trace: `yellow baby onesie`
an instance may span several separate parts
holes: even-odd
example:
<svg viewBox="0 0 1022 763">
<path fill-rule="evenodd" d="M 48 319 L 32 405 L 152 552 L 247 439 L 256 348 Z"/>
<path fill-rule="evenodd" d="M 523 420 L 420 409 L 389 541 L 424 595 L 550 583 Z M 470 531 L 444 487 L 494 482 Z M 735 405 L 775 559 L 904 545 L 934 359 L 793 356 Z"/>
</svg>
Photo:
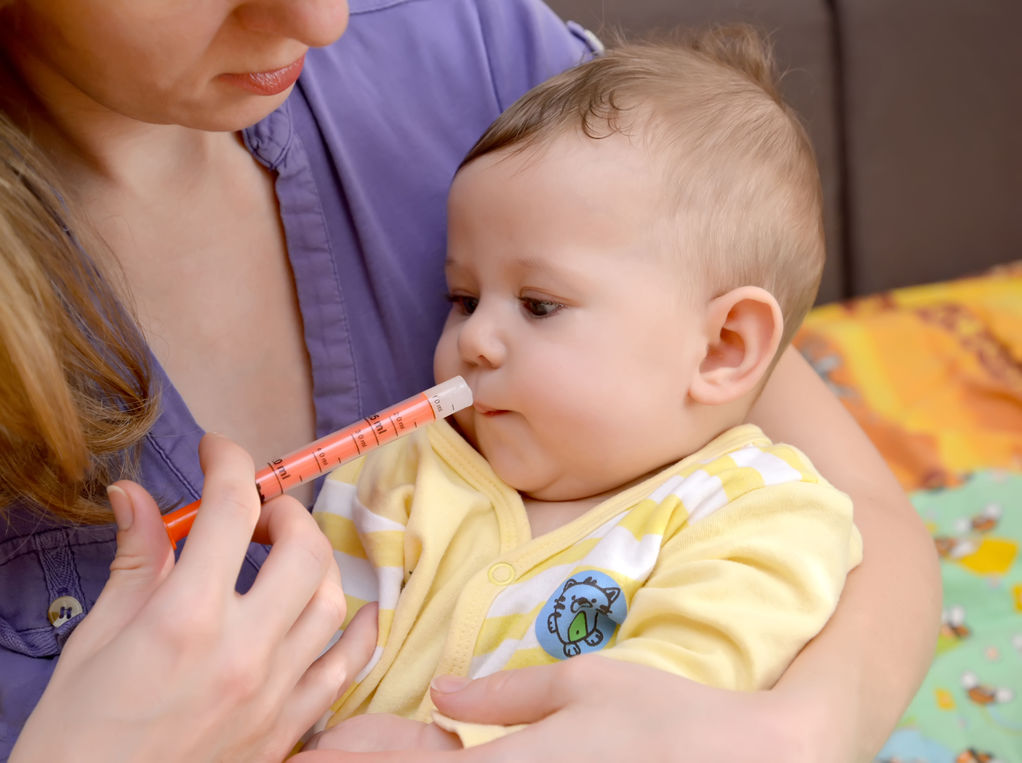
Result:
<svg viewBox="0 0 1022 763">
<path fill-rule="evenodd" d="M 522 500 L 446 422 L 438 422 L 338 470 L 328 478 L 315 508 L 316 518 L 334 546 L 351 615 L 366 602 L 379 601 L 379 640 L 373 659 L 356 684 L 334 705 L 331 723 L 364 712 L 388 712 L 428 722 L 433 714 L 427 688 L 434 675 L 449 674 L 478 677 L 504 669 L 547 663 L 589 653 L 651 665 L 717 687 L 749 690 L 770 687 L 804 644 L 822 628 L 835 607 L 848 571 L 861 561 L 861 539 L 853 524 L 850 500 L 826 482 L 796 448 L 770 442 L 754 425 L 730 429 L 694 454 L 610 498 L 567 525 L 533 539 Z M 491 737 L 501 730 L 458 723 L 454 728 L 468 745 Z"/>
</svg>

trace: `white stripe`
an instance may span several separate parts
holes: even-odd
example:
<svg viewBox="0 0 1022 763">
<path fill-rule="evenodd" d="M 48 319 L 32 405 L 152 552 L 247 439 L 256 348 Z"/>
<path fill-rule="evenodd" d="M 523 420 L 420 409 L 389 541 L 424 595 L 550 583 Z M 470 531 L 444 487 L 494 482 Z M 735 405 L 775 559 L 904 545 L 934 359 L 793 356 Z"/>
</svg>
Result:
<svg viewBox="0 0 1022 763">
<path fill-rule="evenodd" d="M 782 459 L 772 454 L 761 450 L 753 446 L 748 446 L 729 454 L 733 461 L 740 467 L 749 467 L 755 469 L 762 477 L 765 485 L 775 485 L 790 482 L 797 482 L 803 479 L 802 474 Z"/>
<path fill-rule="evenodd" d="M 607 533 L 584 557 L 572 562 L 551 567 L 521 582 L 510 585 L 496 596 L 487 614 L 488 617 L 528 614 L 539 604 L 546 601 L 550 595 L 574 570 L 590 568 L 603 569 L 637 581 L 643 581 L 649 574 L 657 560 L 663 537 L 656 534 L 648 534 L 638 541 L 629 530 L 618 526 L 624 515 L 616 516 L 601 529 Z"/>
<path fill-rule="evenodd" d="M 384 651 L 384 646 L 377 645 L 369 661 L 361 671 L 357 675 L 354 680 L 355 684 L 364 680 L 380 660 Z"/>
<path fill-rule="evenodd" d="M 401 523 L 374 513 L 357 499 L 357 487 L 345 482 L 329 479 L 324 481 L 323 487 L 314 507 L 314 512 L 340 516 L 352 520 L 356 525 L 360 532 L 367 533 L 381 531 L 403 531 L 406 527 Z"/>
<path fill-rule="evenodd" d="M 504 668 L 513 655 L 519 650 L 531 649 L 540 646 L 533 625 L 522 639 L 514 640 L 509 639 L 504 641 L 492 652 L 474 657 L 470 664 L 469 673 L 469 678 L 479 678 L 499 671 Z"/>
<path fill-rule="evenodd" d="M 404 575 L 402 567 L 387 566 L 378 568 L 377 573 L 380 585 L 379 590 L 379 604 L 381 609 L 396 609 L 398 600 L 403 586 Z"/>
<path fill-rule="evenodd" d="M 336 549 L 333 556 L 340 570 L 343 590 L 346 594 L 367 602 L 378 601 L 383 609 L 394 609 L 403 584 L 403 570 L 399 567 L 391 566 L 374 568 L 368 560 L 352 556 Z"/>
<path fill-rule="evenodd" d="M 352 507 L 356 494 L 356 486 L 338 480 L 326 479 L 316 500 L 313 509 L 314 513 L 324 513 L 337 515 L 348 518 L 352 518 Z"/>
<path fill-rule="evenodd" d="M 705 518 L 728 503 L 728 499 L 720 479 L 702 470 L 697 470 L 687 477 L 675 475 L 667 480 L 650 495 L 651 499 L 659 504 L 670 495 L 674 495 L 680 499 L 689 513 L 689 522 L 697 521 Z"/>
<path fill-rule="evenodd" d="M 375 570 L 369 561 L 359 557 L 355 557 L 335 549 L 334 557 L 341 574 L 342 584 L 345 593 L 364 601 L 378 601 L 379 587 Z"/>
<path fill-rule="evenodd" d="M 700 475 L 699 481 L 686 480 L 688 490 L 679 495 L 689 513 L 688 522 L 694 522 L 704 519 L 726 505 L 729 501 L 719 477 L 709 475 L 704 472 L 700 471 L 693 476 Z"/>
<path fill-rule="evenodd" d="M 363 534 L 392 531 L 403 532 L 407 527 L 402 523 L 374 513 L 356 498 L 353 507 L 354 513 L 353 520 L 359 532 Z"/>
<path fill-rule="evenodd" d="M 662 543 L 662 534 L 647 534 L 637 540 L 628 529 L 616 525 L 584 559 L 587 564 L 612 570 L 634 580 L 643 580 L 651 571 L 657 560 Z"/>
<path fill-rule="evenodd" d="M 678 489 L 682 487 L 685 481 L 685 477 L 678 475 L 673 475 L 658 487 L 654 492 L 649 495 L 649 498 L 656 503 L 659 504 Z"/>
<path fill-rule="evenodd" d="M 545 602 L 550 595 L 578 565 L 589 562 L 587 556 L 585 560 L 558 565 L 549 568 L 519 583 L 509 585 L 495 597 L 487 613 L 487 617 L 497 617 L 530 613 L 538 604 Z"/>
<path fill-rule="evenodd" d="M 623 512 L 609 520 L 585 536 L 582 540 L 586 540 L 604 537 L 619 525 L 621 521 L 628 512 Z"/>
</svg>

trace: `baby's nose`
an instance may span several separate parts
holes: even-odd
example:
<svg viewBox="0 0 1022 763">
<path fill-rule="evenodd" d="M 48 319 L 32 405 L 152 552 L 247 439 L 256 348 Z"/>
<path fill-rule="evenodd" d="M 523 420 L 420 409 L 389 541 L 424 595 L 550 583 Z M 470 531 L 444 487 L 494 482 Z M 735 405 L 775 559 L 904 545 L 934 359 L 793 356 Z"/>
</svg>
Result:
<svg viewBox="0 0 1022 763">
<path fill-rule="evenodd" d="M 477 309 L 462 326 L 458 341 L 459 350 L 464 361 L 470 364 L 493 368 L 500 366 L 506 358 L 506 347 L 499 324 L 495 318 Z"/>
</svg>

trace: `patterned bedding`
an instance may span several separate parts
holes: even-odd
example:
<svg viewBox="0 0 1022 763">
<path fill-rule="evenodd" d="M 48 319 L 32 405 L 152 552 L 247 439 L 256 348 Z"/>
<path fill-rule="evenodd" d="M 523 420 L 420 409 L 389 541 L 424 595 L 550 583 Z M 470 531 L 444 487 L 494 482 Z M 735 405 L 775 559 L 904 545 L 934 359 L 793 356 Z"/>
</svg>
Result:
<svg viewBox="0 0 1022 763">
<path fill-rule="evenodd" d="M 930 528 L 941 562 L 944 587 L 943 625 L 934 662 L 918 694 L 877 760 L 892 763 L 1022 763 L 1022 514 L 1022 265 L 1021 261 L 976 278 L 903 289 L 813 310 L 795 343 L 874 440 Z"/>
</svg>

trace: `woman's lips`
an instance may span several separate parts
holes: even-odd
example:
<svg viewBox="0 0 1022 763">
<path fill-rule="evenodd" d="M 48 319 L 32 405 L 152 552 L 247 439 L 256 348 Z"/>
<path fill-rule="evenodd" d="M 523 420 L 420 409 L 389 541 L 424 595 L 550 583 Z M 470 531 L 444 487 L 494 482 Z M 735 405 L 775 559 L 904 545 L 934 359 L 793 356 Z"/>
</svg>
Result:
<svg viewBox="0 0 1022 763">
<path fill-rule="evenodd" d="M 220 78 L 244 90 L 260 95 L 275 95 L 284 91 L 295 83 L 302 70 L 305 56 L 304 54 L 294 62 L 284 67 L 272 71 L 240 73 L 228 73 L 220 75 Z"/>
</svg>

